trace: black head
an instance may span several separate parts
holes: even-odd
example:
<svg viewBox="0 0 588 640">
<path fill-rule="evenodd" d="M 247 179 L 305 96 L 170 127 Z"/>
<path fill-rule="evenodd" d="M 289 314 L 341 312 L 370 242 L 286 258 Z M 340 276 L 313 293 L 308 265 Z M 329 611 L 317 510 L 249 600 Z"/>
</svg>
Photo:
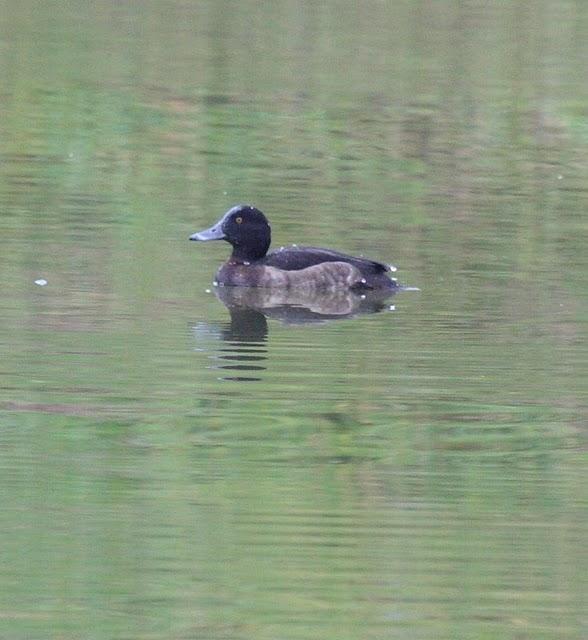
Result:
<svg viewBox="0 0 588 640">
<path fill-rule="evenodd" d="M 237 205 L 227 211 L 221 219 L 210 228 L 190 236 L 190 240 L 198 241 L 225 240 L 231 244 L 233 248 L 232 257 L 241 260 L 256 260 L 262 258 L 266 254 L 271 242 L 271 233 L 270 226 L 264 214 L 253 206 L 245 205 Z"/>
</svg>

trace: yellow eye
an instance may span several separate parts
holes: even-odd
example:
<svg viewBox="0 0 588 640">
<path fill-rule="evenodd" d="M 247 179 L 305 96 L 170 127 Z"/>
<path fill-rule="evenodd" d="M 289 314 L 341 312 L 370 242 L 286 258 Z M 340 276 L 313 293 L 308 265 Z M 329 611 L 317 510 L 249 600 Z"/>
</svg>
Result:
<svg viewBox="0 0 588 640">
<path fill-rule="evenodd" d="M 242 217 L 237 217 L 235 220 L 237 224 L 241 224 L 243 220 Z"/>
</svg>

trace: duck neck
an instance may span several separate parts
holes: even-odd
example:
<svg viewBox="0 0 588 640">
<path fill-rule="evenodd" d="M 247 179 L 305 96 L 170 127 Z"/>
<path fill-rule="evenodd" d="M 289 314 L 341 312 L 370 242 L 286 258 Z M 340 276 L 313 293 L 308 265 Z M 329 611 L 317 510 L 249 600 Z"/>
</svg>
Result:
<svg viewBox="0 0 588 640">
<path fill-rule="evenodd" d="M 237 245 L 233 245 L 233 250 L 230 257 L 230 262 L 239 264 L 250 263 L 263 258 L 266 254 L 269 247 L 269 242 L 268 245 L 253 249 L 251 246 Z"/>
</svg>

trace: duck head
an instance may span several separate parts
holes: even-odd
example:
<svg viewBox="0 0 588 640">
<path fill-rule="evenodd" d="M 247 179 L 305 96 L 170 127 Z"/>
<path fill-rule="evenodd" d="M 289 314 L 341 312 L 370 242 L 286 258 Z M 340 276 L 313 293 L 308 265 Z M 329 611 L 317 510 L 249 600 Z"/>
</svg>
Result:
<svg viewBox="0 0 588 640">
<path fill-rule="evenodd" d="M 209 228 L 191 235 L 189 240 L 196 241 L 224 240 L 231 244 L 233 249 L 231 258 L 240 261 L 253 261 L 261 258 L 267 254 L 271 241 L 271 230 L 268 220 L 261 211 L 251 205 L 236 205 L 227 211 L 219 221 Z"/>
</svg>

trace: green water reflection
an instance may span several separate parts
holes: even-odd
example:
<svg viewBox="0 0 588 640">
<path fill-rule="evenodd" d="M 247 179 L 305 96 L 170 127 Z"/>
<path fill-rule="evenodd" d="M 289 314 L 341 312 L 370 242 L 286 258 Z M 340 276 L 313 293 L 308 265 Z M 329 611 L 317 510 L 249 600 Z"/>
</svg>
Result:
<svg viewBox="0 0 588 640">
<path fill-rule="evenodd" d="M 373 638 L 580 639 L 587 635 L 586 487 L 587 307 L 588 98 L 585 80 L 588 4 L 567 0 L 515 2 L 250 2 L 44 3 L 0 2 L 0 402 L 0 636 L 8 638 L 200 639 Z M 186 237 L 241 201 L 253 202 L 270 216 L 276 244 L 295 242 L 324 245 L 398 264 L 400 281 L 422 289 L 396 295 L 380 313 L 361 314 L 307 324 L 270 312 L 233 318 L 211 290 L 211 280 L 228 247 L 196 248 Z"/>
</svg>

